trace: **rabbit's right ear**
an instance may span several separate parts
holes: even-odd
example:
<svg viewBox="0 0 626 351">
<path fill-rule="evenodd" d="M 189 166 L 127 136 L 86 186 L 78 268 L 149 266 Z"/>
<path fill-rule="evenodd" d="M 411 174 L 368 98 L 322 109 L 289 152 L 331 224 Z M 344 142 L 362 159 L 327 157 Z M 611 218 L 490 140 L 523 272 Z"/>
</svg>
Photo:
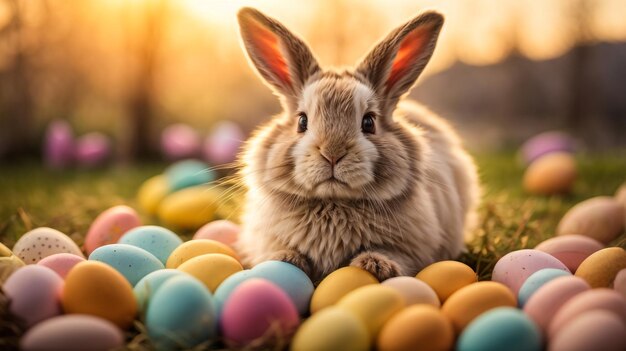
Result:
<svg viewBox="0 0 626 351">
<path fill-rule="evenodd" d="M 238 14 L 238 18 L 242 40 L 250 59 L 262 77 L 278 92 L 293 102 L 300 93 L 308 78 L 320 70 L 318 63 L 305 43 L 277 21 L 266 16 L 254 8 L 242 8 Z"/>
</svg>

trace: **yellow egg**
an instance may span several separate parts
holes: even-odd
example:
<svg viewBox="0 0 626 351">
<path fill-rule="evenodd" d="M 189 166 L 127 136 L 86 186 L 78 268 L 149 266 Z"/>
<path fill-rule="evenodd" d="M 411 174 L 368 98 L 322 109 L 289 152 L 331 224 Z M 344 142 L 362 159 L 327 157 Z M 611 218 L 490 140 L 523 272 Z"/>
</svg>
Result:
<svg viewBox="0 0 626 351">
<path fill-rule="evenodd" d="M 12 253 L 12 251 L 7 247 L 4 244 L 0 243 L 0 287 L 12 273 L 21 267 L 25 266 L 24 262 L 18 257 Z"/>
<path fill-rule="evenodd" d="M 410 306 L 395 315 L 385 324 L 378 337 L 377 344 L 378 351 L 442 351 L 451 350 L 454 344 L 454 331 L 451 323 L 437 308 L 430 305 L 423 304 Z"/>
<path fill-rule="evenodd" d="M 95 261 L 85 261 L 78 264 L 72 268 L 66 277 L 62 298 L 63 309 L 67 313 L 72 313 L 93 315 L 110 321 L 120 327 L 125 329 L 131 326 L 137 311 L 136 302 L 131 285 L 121 274 L 111 267 L 103 263 Z"/>
<path fill-rule="evenodd" d="M 163 175 L 157 175 L 145 181 L 140 187 L 137 196 L 138 203 L 144 210 L 146 212 L 151 215 L 155 215 L 162 200 L 166 197 L 170 190 L 166 177 Z"/>
<path fill-rule="evenodd" d="M 298 329 L 293 339 L 291 346 L 291 351 L 327 351 L 331 350 L 352 351 L 365 351 L 370 350 L 370 338 L 365 325 L 359 318 L 349 311 L 334 306 L 325 309 L 307 319 Z"/>
<path fill-rule="evenodd" d="M 576 162 L 570 153 L 552 153 L 541 157 L 532 163 L 527 169 L 524 175 L 523 185 L 526 190 L 531 193 L 543 195 L 566 193 L 570 192 L 573 186 L 577 176 L 577 171 Z"/>
<path fill-rule="evenodd" d="M 619 271 L 626 268 L 626 251 L 619 247 L 610 247 L 595 252 L 585 259 L 576 270 L 575 275 L 585 280 L 593 288 L 612 287 L 615 278 Z"/>
<path fill-rule="evenodd" d="M 451 295 L 443 305 L 441 310 L 444 315 L 451 321 L 456 333 L 460 333 L 472 320 L 488 310 L 498 307 L 516 307 L 517 302 L 515 297 L 511 291 L 504 285 L 496 282 L 488 281 L 483 281 L 463 287 Z"/>
<path fill-rule="evenodd" d="M 177 269 L 193 276 L 204 283 L 204 284 L 213 294 L 221 282 L 231 275 L 244 269 L 239 262 L 232 257 L 227 255 L 216 253 L 211 254 L 207 254 L 194 257 L 181 264 Z"/>
<path fill-rule="evenodd" d="M 220 200 L 222 192 L 215 188 L 208 186 L 195 186 L 177 191 L 165 197 L 161 202 L 158 209 L 158 216 L 160 220 L 168 225 L 180 228 L 192 229 L 196 229 L 209 222 L 215 219 L 215 214 L 220 205 Z"/>
<path fill-rule="evenodd" d="M 391 287 L 378 284 L 361 287 L 352 291 L 339 300 L 335 306 L 348 310 L 357 316 L 366 326 L 371 338 L 376 338 L 384 324 L 395 314 L 405 307 L 405 301 L 402 295 L 398 291 Z"/>
<path fill-rule="evenodd" d="M 194 257 L 206 254 L 215 253 L 224 254 L 232 257 L 238 259 L 236 253 L 227 245 L 215 240 L 207 239 L 194 239 L 186 242 L 178 246 L 170 255 L 166 263 L 166 268 L 176 268 L 186 261 Z"/>
<path fill-rule="evenodd" d="M 366 285 L 371 284 L 377 284 L 378 280 L 370 273 L 360 268 L 348 266 L 338 269 L 327 276 L 318 286 L 313 293 L 310 306 L 311 313 L 314 313 L 326 307 L 333 305 L 349 292 Z"/>
<path fill-rule="evenodd" d="M 470 284 L 477 282 L 477 275 L 470 267 L 460 262 L 454 261 L 441 261 L 427 266 L 415 276 L 429 285 L 436 293 L 441 303 L 444 303 L 449 296 L 456 291 Z"/>
</svg>

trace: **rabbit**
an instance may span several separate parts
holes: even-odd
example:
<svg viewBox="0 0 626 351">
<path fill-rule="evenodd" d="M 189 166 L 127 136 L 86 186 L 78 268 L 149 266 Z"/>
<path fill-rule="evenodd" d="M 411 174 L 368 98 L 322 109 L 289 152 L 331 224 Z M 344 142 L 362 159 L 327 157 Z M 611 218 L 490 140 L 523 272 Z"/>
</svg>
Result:
<svg viewBox="0 0 626 351">
<path fill-rule="evenodd" d="M 349 265 L 365 269 L 381 281 L 399 275 L 413 275 L 432 262 L 456 258 L 464 248 L 464 236 L 471 232 L 480 195 L 480 187 L 475 164 L 450 125 L 421 105 L 402 98 L 411 88 L 431 57 L 444 19 L 437 12 L 425 12 L 394 30 L 371 50 L 355 69 L 322 69 L 306 44 L 277 21 L 252 8 L 243 8 L 238 13 L 241 40 L 251 64 L 280 99 L 283 111 L 256 130 L 246 142 L 240 155 L 240 175 L 246 191 L 241 219 L 242 229 L 236 245 L 246 267 L 267 260 L 281 260 L 299 267 L 317 282 L 338 268 Z"/>
</svg>

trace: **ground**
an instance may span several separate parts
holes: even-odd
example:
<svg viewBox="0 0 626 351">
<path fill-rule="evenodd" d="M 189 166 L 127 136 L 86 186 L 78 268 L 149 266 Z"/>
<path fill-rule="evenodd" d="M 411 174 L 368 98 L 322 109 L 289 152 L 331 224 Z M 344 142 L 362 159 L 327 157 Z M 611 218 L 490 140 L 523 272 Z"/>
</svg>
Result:
<svg viewBox="0 0 626 351">
<path fill-rule="evenodd" d="M 626 158 L 617 154 L 577 155 L 580 174 L 573 193 L 565 196 L 531 196 L 524 193 L 521 184 L 524 168 L 513 151 L 475 155 L 479 167 L 484 188 L 484 199 L 480 211 L 481 225 L 476 231 L 476 237 L 468 246 L 468 251 L 460 259 L 476 269 L 481 279 L 488 279 L 494 264 L 499 257 L 511 251 L 522 248 L 531 248 L 541 241 L 553 236 L 559 220 L 571 206 L 590 197 L 602 195 L 613 195 L 620 184 L 626 180 Z M 165 168 L 164 164 L 118 167 L 96 170 L 51 171 L 42 169 L 37 162 L 14 165 L 2 165 L 0 172 L 0 241 L 11 247 L 19 236 L 32 228 L 43 226 L 55 228 L 69 235 L 80 244 L 92 220 L 103 210 L 116 204 L 126 204 L 136 208 L 135 194 L 140 184 L 146 179 L 160 172 Z M 12 326 L 4 323 L 0 326 L 0 347 L 5 343 L 1 339 L 11 334 Z M 626 238 L 623 234 L 613 244 L 626 248 Z M 136 350 L 132 343 L 141 344 L 142 334 L 128 345 Z M 144 223 L 157 223 L 155 219 L 144 217 Z M 187 238 L 193 233 L 179 233 Z"/>
</svg>

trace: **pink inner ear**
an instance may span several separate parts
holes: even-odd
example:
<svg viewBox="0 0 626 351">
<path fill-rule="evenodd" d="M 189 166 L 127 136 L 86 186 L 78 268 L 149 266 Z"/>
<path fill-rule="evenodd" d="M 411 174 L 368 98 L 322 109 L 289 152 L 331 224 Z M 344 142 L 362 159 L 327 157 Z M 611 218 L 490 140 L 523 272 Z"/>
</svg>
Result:
<svg viewBox="0 0 626 351">
<path fill-rule="evenodd" d="M 389 77 L 386 83 L 387 92 L 410 70 L 411 66 L 415 64 L 428 41 L 430 28 L 417 28 L 410 33 L 404 38 L 394 59 Z"/>
<path fill-rule="evenodd" d="M 251 21 L 252 27 L 250 31 L 250 38 L 252 43 L 256 48 L 257 53 L 270 71 L 283 84 L 287 86 L 291 86 L 291 81 L 288 66 L 284 57 L 280 49 L 280 44 L 276 35 L 256 21 Z"/>
</svg>

